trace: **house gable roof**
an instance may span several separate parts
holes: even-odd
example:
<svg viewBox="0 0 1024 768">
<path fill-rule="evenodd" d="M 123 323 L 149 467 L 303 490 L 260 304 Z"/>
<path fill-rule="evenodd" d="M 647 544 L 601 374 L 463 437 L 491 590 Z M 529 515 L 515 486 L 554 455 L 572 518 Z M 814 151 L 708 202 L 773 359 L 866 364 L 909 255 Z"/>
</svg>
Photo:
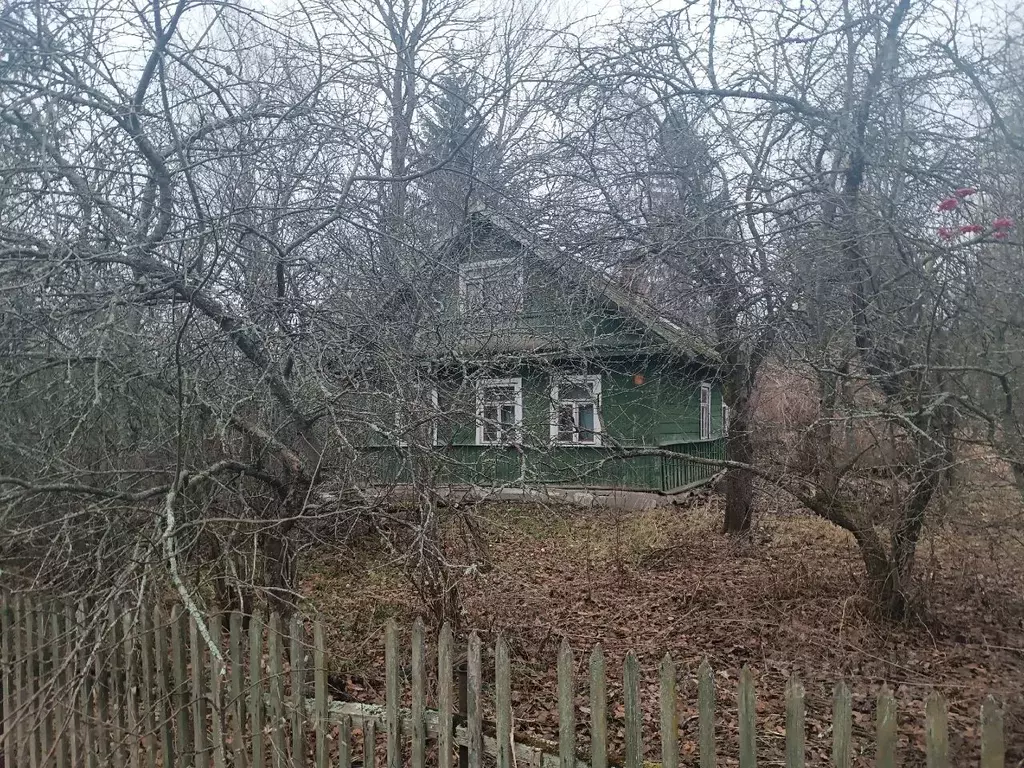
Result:
<svg viewBox="0 0 1024 768">
<path fill-rule="evenodd" d="M 625 318 L 632 320 L 665 343 L 670 353 L 707 362 L 718 362 L 719 356 L 713 349 L 684 327 L 664 317 L 653 305 L 619 285 L 613 280 L 580 258 L 559 249 L 508 217 L 487 208 L 479 207 L 472 212 L 470 220 L 487 224 L 539 259 L 548 268 L 575 281 L 596 299 L 609 305 Z"/>
</svg>

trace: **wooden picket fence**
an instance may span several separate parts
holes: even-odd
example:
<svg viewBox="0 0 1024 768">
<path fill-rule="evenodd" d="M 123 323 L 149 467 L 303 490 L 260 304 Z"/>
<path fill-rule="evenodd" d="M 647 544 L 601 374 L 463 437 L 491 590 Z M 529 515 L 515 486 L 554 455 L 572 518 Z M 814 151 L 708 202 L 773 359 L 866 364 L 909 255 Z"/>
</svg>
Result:
<svg viewBox="0 0 1024 768">
<path fill-rule="evenodd" d="M 577 680 L 575 656 L 567 641 L 560 646 L 557 665 L 558 739 L 551 742 L 514 733 L 509 644 L 499 635 L 493 649 L 493 677 L 485 683 L 481 639 L 470 633 L 463 658 L 447 625 L 436 640 L 436 677 L 428 670 L 425 626 L 418 620 L 411 630 L 411 659 L 405 664 L 398 627 L 390 622 L 385 633 L 386 674 L 384 706 L 330 700 L 324 626 L 313 621 L 311 644 L 306 641 L 304 624 L 294 616 L 286 629 L 275 613 L 265 625 L 259 616 L 230 615 L 226 624 L 216 615 L 203 627 L 180 611 L 118 614 L 112 609 L 95 612 L 84 606 L 38 605 L 14 598 L 2 605 L 2 765 L 35 768 L 229 768 L 328 768 L 427 766 L 474 768 L 492 764 L 502 768 L 646 768 L 639 663 L 632 651 L 625 656 L 623 679 L 625 752 L 615 756 L 608 751 L 608 703 L 605 658 L 600 646 L 590 654 L 588 681 Z M 680 766 L 676 667 L 667 655 L 660 664 L 660 764 L 665 768 Z M 699 767 L 710 768 L 716 765 L 715 688 L 713 672 L 705 661 L 698 671 Z M 757 760 L 755 690 L 750 669 L 743 668 L 737 690 L 740 768 L 754 768 Z M 794 677 L 786 689 L 786 766 L 801 768 L 806 760 L 803 687 Z M 927 768 L 948 768 L 949 758 L 946 704 L 937 693 L 926 702 Z M 897 765 L 896 703 L 885 687 L 877 699 L 875 763 L 881 768 Z M 852 710 L 850 688 L 840 682 L 834 696 L 832 764 L 838 768 L 851 766 Z M 1004 764 L 1002 712 L 991 697 L 981 707 L 981 768 L 1001 768 Z M 589 751 L 578 749 L 575 697 L 581 682 L 589 686 Z M 209 635 L 219 650 L 212 654 L 204 635 Z M 428 710 L 428 687 L 435 705 Z"/>
</svg>

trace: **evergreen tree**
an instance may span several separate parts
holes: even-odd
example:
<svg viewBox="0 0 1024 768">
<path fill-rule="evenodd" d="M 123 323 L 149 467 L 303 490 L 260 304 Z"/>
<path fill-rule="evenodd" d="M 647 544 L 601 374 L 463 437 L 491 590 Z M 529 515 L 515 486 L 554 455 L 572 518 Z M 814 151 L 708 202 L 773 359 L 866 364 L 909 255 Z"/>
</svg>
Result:
<svg viewBox="0 0 1024 768">
<path fill-rule="evenodd" d="M 436 82 L 436 95 L 423 111 L 421 130 L 421 166 L 439 169 L 425 176 L 421 184 L 424 213 L 439 237 L 445 237 L 464 222 L 471 206 L 481 195 L 480 183 L 485 167 L 484 125 L 477 106 L 480 100 L 479 89 L 472 76 L 460 73 L 442 75 Z"/>
</svg>

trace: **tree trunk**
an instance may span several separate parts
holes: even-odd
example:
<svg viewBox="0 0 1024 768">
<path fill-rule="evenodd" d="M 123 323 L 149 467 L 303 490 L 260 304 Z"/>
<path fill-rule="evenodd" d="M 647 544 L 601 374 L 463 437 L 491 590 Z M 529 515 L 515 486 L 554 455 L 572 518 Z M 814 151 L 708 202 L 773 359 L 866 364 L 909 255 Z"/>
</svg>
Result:
<svg viewBox="0 0 1024 768">
<path fill-rule="evenodd" d="M 821 517 L 851 533 L 854 537 L 865 567 L 866 589 L 870 601 L 881 617 L 899 622 L 907 617 L 910 606 L 909 590 L 911 574 L 912 550 L 909 557 L 904 549 L 894 553 L 887 550 L 882 536 L 871 522 L 871 516 L 862 512 L 857 506 L 855 501 L 840 500 L 833 495 L 823 496 L 819 494 L 805 501 L 808 507 Z"/>
<path fill-rule="evenodd" d="M 753 519 L 753 506 L 754 476 L 748 471 L 734 468 L 727 471 L 725 481 L 726 505 L 722 531 L 728 534 L 742 534 L 751 530 Z M 748 386 L 741 385 L 734 387 L 732 403 L 733 410 L 729 432 L 726 443 L 728 460 L 752 464 L 754 457 L 753 437 L 750 428 L 751 397 Z"/>
<path fill-rule="evenodd" d="M 881 617 L 899 622 L 906 618 L 910 606 L 908 583 L 909 573 L 902 571 L 898 563 L 886 551 L 881 538 L 875 529 L 871 528 L 854 533 L 865 567 L 869 600 Z"/>
</svg>

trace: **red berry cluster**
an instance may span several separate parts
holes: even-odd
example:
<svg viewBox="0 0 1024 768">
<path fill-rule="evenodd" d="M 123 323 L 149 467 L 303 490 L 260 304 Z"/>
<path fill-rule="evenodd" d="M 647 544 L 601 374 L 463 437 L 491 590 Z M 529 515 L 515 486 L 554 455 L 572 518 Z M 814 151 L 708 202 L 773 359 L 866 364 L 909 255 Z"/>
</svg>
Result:
<svg viewBox="0 0 1024 768">
<path fill-rule="evenodd" d="M 938 237 L 943 240 L 949 240 L 959 235 L 970 234 L 980 234 L 985 232 L 987 228 L 981 224 L 973 223 L 962 225 L 958 227 L 942 226 L 938 227 Z M 939 212 L 947 212 L 956 210 L 965 199 L 977 193 L 977 187 L 962 187 L 956 189 L 951 196 L 939 202 L 938 207 Z M 1009 234 L 1009 230 L 1013 228 L 1013 220 L 1007 217 L 998 217 L 991 222 L 992 236 L 998 240 L 1006 240 Z"/>
</svg>

